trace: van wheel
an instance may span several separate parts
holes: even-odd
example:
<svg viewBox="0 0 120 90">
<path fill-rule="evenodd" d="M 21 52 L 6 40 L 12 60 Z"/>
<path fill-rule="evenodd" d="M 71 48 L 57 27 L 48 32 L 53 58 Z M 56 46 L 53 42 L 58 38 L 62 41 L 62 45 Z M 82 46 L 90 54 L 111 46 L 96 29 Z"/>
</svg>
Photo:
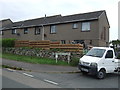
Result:
<svg viewBox="0 0 120 90">
<path fill-rule="evenodd" d="M 103 79 L 106 75 L 106 71 L 102 69 L 103 70 L 100 70 L 97 74 L 97 78 L 99 79 Z"/>
</svg>

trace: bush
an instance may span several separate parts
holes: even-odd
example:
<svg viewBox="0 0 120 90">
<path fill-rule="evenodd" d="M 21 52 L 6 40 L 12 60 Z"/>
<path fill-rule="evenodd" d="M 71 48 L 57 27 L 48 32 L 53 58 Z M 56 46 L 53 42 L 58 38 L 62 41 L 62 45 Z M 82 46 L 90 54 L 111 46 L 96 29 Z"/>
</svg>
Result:
<svg viewBox="0 0 120 90">
<path fill-rule="evenodd" d="M 73 66 L 77 66 L 79 62 L 79 58 L 74 57 L 72 58 L 71 59 L 70 65 Z"/>
<path fill-rule="evenodd" d="M 0 47 L 2 47 L 2 38 L 0 38 Z"/>
<path fill-rule="evenodd" d="M 15 40 L 17 39 L 9 38 L 7 39 L 2 39 L 2 47 L 14 47 L 15 43 Z"/>
</svg>

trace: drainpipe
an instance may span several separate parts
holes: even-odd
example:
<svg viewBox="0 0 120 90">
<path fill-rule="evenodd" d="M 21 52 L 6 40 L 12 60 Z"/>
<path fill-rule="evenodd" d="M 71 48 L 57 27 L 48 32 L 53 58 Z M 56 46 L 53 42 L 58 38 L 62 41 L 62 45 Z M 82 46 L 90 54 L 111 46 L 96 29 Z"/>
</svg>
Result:
<svg viewBox="0 0 120 90">
<path fill-rule="evenodd" d="M 42 40 L 44 40 L 44 26 L 42 24 Z"/>
</svg>

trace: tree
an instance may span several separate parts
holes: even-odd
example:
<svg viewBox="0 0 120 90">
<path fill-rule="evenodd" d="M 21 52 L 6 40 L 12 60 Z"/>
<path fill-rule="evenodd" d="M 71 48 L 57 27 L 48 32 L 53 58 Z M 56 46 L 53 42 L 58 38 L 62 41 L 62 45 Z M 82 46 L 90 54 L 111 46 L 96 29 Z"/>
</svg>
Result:
<svg viewBox="0 0 120 90">
<path fill-rule="evenodd" d="M 118 45 L 120 45 L 120 40 L 116 39 L 118 40 L 113 40 L 109 43 L 112 44 L 114 48 L 117 48 Z"/>
</svg>

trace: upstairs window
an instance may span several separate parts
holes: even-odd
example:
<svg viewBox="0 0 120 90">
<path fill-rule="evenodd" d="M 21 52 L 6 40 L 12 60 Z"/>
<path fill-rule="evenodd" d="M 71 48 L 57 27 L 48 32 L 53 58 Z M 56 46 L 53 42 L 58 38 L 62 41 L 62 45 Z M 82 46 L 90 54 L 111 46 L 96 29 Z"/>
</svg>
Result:
<svg viewBox="0 0 120 90">
<path fill-rule="evenodd" d="M 24 28 L 24 34 L 28 34 L 28 28 Z"/>
<path fill-rule="evenodd" d="M 16 32 L 17 34 L 16 29 L 12 29 L 12 34 L 16 34 Z"/>
<path fill-rule="evenodd" d="M 73 27 L 71 28 L 76 29 L 78 28 L 78 24 L 77 23 L 73 23 Z"/>
<path fill-rule="evenodd" d="M 89 31 L 90 29 L 90 22 L 82 22 L 82 31 Z"/>
<path fill-rule="evenodd" d="M 54 25 L 50 27 L 50 33 L 52 34 L 56 33 L 56 26 Z"/>
<path fill-rule="evenodd" d="M 35 35 L 39 35 L 41 32 L 41 31 L 40 27 L 35 27 Z"/>
</svg>

